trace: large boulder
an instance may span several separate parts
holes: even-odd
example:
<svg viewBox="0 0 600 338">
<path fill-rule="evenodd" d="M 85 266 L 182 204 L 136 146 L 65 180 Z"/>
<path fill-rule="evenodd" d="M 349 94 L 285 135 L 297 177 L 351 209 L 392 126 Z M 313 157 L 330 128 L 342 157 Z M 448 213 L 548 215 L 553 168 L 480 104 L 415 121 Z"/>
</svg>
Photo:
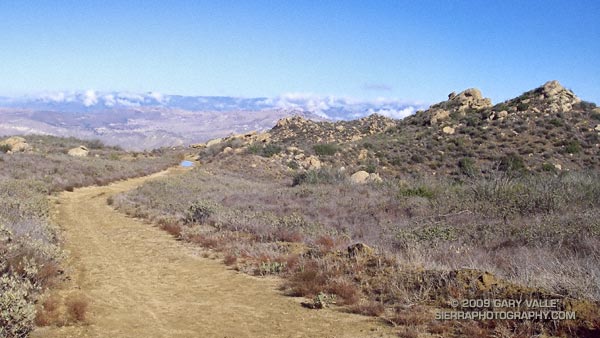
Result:
<svg viewBox="0 0 600 338">
<path fill-rule="evenodd" d="M 350 176 L 350 181 L 354 184 L 365 184 L 370 182 L 374 182 L 378 183 L 382 181 L 381 177 L 376 173 L 373 173 L 369 174 L 368 172 L 364 171 L 358 171 L 356 172 Z"/>
<path fill-rule="evenodd" d="M 484 98 L 479 90 L 475 88 L 470 88 L 463 91 L 458 94 L 452 93 L 448 95 L 448 100 L 433 105 L 426 111 L 422 113 L 426 117 L 426 121 L 433 125 L 437 124 L 444 120 L 449 119 L 451 115 L 457 113 L 462 116 L 471 111 L 476 111 L 492 107 L 492 101 L 488 98 Z"/>
<path fill-rule="evenodd" d="M 538 99 L 542 99 L 546 107 L 545 112 L 551 113 L 564 112 L 572 111 L 573 106 L 581 101 L 572 91 L 564 88 L 558 81 L 555 80 L 546 82 L 538 91 L 541 93 Z"/>
<path fill-rule="evenodd" d="M 68 152 L 68 155 L 75 157 L 84 157 L 88 156 L 89 152 L 88 148 L 82 145 L 78 147 L 70 149 Z"/>
<path fill-rule="evenodd" d="M 13 153 L 18 152 L 27 152 L 32 150 L 32 147 L 27 143 L 25 138 L 17 136 L 13 136 L 6 139 L 2 141 L 0 141 L 0 146 L 6 146 L 11 149 L 8 150 Z"/>
<path fill-rule="evenodd" d="M 310 170 L 314 170 L 322 168 L 322 164 L 318 157 L 312 155 L 300 160 L 299 164 L 305 169 Z"/>
</svg>

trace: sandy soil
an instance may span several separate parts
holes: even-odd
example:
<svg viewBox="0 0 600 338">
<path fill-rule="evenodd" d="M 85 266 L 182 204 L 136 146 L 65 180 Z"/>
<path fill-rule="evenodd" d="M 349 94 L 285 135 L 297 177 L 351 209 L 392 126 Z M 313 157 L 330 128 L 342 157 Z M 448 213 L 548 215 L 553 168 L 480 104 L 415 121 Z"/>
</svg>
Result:
<svg viewBox="0 0 600 338">
<path fill-rule="evenodd" d="M 177 175 L 183 169 L 173 169 L 150 176 L 119 182 L 103 187 L 90 187 L 60 194 L 55 207 L 55 219 L 63 229 L 66 249 L 70 252 L 67 275 L 71 279 L 56 292 L 63 296 L 76 291 L 91 300 L 86 323 L 74 326 L 38 328 L 32 337 L 386 337 L 393 336 L 391 330 L 376 319 L 345 313 L 335 309 L 309 310 L 300 306 L 300 300 L 283 296 L 277 289 L 277 280 L 257 278 L 232 271 L 218 261 L 200 257 L 198 250 L 176 241 L 165 232 L 153 226 L 116 212 L 106 203 L 109 196 L 135 188 L 147 180 L 166 175 Z"/>
</svg>

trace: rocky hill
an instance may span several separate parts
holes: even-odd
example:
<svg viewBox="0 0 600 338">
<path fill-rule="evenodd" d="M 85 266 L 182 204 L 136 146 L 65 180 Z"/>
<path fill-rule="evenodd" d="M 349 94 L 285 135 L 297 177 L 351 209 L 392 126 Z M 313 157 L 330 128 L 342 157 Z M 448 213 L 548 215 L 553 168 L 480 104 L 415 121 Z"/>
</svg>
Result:
<svg viewBox="0 0 600 338">
<path fill-rule="evenodd" d="M 244 140 L 239 136 L 222 139 L 212 143 L 212 153 L 242 154 L 246 152 L 262 155 L 291 168 L 313 168 L 326 166 L 379 173 L 384 176 L 398 176 L 418 174 L 480 175 L 499 170 L 512 172 L 543 171 L 555 173 L 568 170 L 600 168 L 600 110 L 595 104 L 583 101 L 556 81 L 550 81 L 536 89 L 528 91 L 520 96 L 495 105 L 477 89 L 473 88 L 457 93 L 449 93 L 448 100 L 440 102 L 403 120 L 395 120 L 376 115 L 352 121 L 324 122 L 311 121 L 298 116 L 281 119 L 270 131 Z"/>
</svg>

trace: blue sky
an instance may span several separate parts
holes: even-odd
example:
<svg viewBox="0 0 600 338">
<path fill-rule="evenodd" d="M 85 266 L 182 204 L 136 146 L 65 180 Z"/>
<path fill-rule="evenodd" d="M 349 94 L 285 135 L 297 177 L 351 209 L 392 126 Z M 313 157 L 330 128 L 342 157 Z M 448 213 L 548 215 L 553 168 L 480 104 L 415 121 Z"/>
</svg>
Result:
<svg viewBox="0 0 600 338">
<path fill-rule="evenodd" d="M 0 95 L 19 95 L 44 91 L 93 89 L 102 91 L 125 90 L 137 92 L 156 91 L 171 94 L 197 95 L 274 96 L 286 93 L 309 93 L 368 99 L 383 97 L 429 103 L 443 100 L 449 92 L 477 86 L 495 102 L 516 96 L 554 78 L 586 100 L 600 102 L 600 1 L 482 1 L 260 1 L 15 1 L 0 1 Z"/>
</svg>

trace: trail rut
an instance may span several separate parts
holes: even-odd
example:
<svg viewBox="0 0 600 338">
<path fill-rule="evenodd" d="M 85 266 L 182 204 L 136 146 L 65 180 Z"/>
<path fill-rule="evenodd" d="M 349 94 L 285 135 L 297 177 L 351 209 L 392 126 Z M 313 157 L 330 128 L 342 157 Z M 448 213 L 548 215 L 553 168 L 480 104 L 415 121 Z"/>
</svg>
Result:
<svg viewBox="0 0 600 338">
<path fill-rule="evenodd" d="M 147 180 L 166 175 L 176 175 L 180 169 L 173 169 L 150 176 L 114 183 L 108 186 L 83 188 L 61 194 L 55 206 L 55 220 L 63 230 L 66 248 L 70 253 L 67 273 L 71 280 L 58 293 L 79 292 L 91 300 L 86 323 L 73 326 L 38 328 L 32 337 L 385 337 L 392 336 L 391 329 L 383 325 L 375 319 L 333 310 L 311 310 L 300 307 L 298 299 L 283 296 L 277 289 L 277 280 L 257 278 L 233 271 L 217 261 L 201 257 L 196 249 L 176 241 L 165 232 L 151 225 L 116 212 L 107 203 L 107 198 L 115 194 L 135 188 Z"/>
</svg>

